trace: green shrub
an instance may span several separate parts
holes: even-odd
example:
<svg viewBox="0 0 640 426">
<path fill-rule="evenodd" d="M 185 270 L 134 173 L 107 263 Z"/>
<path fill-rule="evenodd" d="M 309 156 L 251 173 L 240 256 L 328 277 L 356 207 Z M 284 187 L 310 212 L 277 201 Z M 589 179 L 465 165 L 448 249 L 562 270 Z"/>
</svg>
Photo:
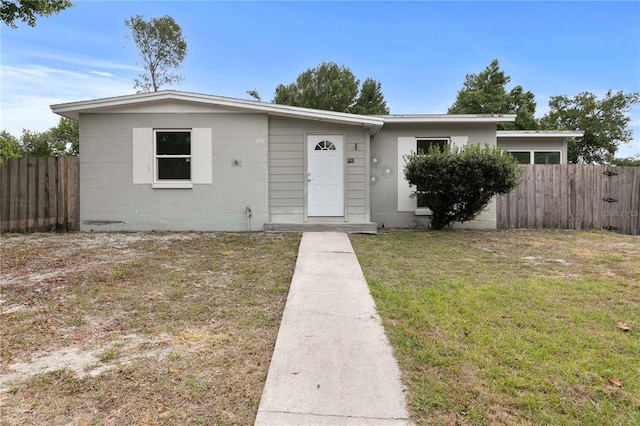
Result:
<svg viewBox="0 0 640 426">
<path fill-rule="evenodd" d="M 433 213 L 431 224 L 432 229 L 441 229 L 455 222 L 465 222 L 473 219 L 483 210 L 495 195 L 508 193 L 520 183 L 521 169 L 511 154 L 492 147 L 473 144 L 462 147 L 453 147 L 447 146 L 441 150 L 435 148 L 426 153 L 413 153 L 405 158 L 406 163 L 404 171 L 407 181 L 418 189 L 412 193 L 412 197 L 419 197 L 419 205 L 430 209 Z"/>
</svg>

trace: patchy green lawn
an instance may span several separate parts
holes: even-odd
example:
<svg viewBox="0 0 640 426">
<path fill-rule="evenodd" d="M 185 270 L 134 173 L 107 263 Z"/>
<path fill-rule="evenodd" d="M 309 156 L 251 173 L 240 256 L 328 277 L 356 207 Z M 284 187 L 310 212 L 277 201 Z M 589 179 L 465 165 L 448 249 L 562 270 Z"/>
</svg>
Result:
<svg viewBox="0 0 640 426">
<path fill-rule="evenodd" d="M 1 239 L 0 288 L 1 424 L 253 424 L 295 262 L 300 235 L 165 233 L 125 234 L 76 234 L 19 236 Z M 606 233 L 527 231 L 449 231 L 388 233 L 375 236 L 355 235 L 351 237 L 408 385 L 411 415 L 418 424 L 557 424 L 640 425 L 640 238 Z"/>
<path fill-rule="evenodd" d="M 533 231 L 463 231 L 387 233 L 375 236 L 353 235 L 351 239 L 404 375 L 409 392 L 409 407 L 414 421 L 419 424 L 466 425 L 640 425 L 640 238 L 607 233 Z"/>
<path fill-rule="evenodd" d="M 254 422 L 294 267 L 300 236 L 253 233 L 141 233 L 105 234 L 78 233 L 5 237 L 1 238 L 0 307 L 1 359 L 0 424 L 146 425 L 153 424 L 248 425 Z"/>
</svg>

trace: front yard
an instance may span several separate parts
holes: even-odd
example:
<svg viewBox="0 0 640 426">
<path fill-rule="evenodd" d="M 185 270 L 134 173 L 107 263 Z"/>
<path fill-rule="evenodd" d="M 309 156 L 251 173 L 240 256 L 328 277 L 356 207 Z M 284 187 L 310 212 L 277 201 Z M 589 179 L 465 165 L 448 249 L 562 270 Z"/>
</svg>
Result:
<svg viewBox="0 0 640 426">
<path fill-rule="evenodd" d="M 252 424 L 255 417 L 296 259 L 299 235 L 231 234 L 101 234 L 80 233 L 20 236 L 0 239 L 2 250 L 0 282 L 1 346 L 0 421 L 2 425 L 44 425 L 48 424 L 99 425 L 204 424 L 209 425 Z"/>
<path fill-rule="evenodd" d="M 0 424 L 142 425 L 163 424 L 250 425 L 254 421 L 296 258 L 299 234 L 147 233 L 79 234 L 11 236 L 1 238 L 0 305 L 0 376 Z M 517 424 L 640 425 L 640 238 L 615 234 L 566 231 L 429 231 L 350 236 L 404 375 L 412 418 L 419 425 L 510 425 Z"/>
<path fill-rule="evenodd" d="M 351 239 L 368 282 L 408 387 L 409 409 L 416 424 L 451 425 L 640 425 L 640 239 L 636 236 L 568 231 L 532 231 L 464 231 L 388 233 L 375 236 L 353 235 Z"/>
</svg>

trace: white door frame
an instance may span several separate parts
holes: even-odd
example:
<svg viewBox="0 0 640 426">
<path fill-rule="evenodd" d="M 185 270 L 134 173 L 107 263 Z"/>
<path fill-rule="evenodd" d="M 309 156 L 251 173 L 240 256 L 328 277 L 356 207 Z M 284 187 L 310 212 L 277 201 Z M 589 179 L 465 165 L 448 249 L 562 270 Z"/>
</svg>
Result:
<svg viewBox="0 0 640 426">
<path fill-rule="evenodd" d="M 306 134 L 306 184 L 307 192 L 305 201 L 307 217 L 345 217 L 344 210 L 345 206 L 344 197 L 345 192 L 344 185 L 344 134 L 336 133 L 329 134 Z"/>
</svg>

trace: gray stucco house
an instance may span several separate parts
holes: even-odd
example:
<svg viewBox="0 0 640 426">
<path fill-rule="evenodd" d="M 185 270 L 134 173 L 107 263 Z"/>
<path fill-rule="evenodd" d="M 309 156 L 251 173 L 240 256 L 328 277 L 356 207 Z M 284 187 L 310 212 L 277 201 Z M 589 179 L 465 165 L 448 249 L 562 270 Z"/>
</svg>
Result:
<svg viewBox="0 0 640 426">
<path fill-rule="evenodd" d="M 418 206 L 403 175 L 404 155 L 431 144 L 447 142 L 455 145 L 486 144 L 512 150 L 521 162 L 566 163 L 566 139 L 582 135 L 575 132 L 496 132 L 496 125 L 515 120 L 515 115 L 409 115 L 363 116 L 171 90 L 53 105 L 54 113 L 80 122 L 80 202 L 81 230 L 122 230 L 271 231 L 317 229 L 334 229 L 375 233 L 378 227 L 425 227 L 429 221 L 428 211 Z M 496 228 L 495 205 L 491 205 L 475 220 L 462 225 L 466 227 Z"/>
</svg>

